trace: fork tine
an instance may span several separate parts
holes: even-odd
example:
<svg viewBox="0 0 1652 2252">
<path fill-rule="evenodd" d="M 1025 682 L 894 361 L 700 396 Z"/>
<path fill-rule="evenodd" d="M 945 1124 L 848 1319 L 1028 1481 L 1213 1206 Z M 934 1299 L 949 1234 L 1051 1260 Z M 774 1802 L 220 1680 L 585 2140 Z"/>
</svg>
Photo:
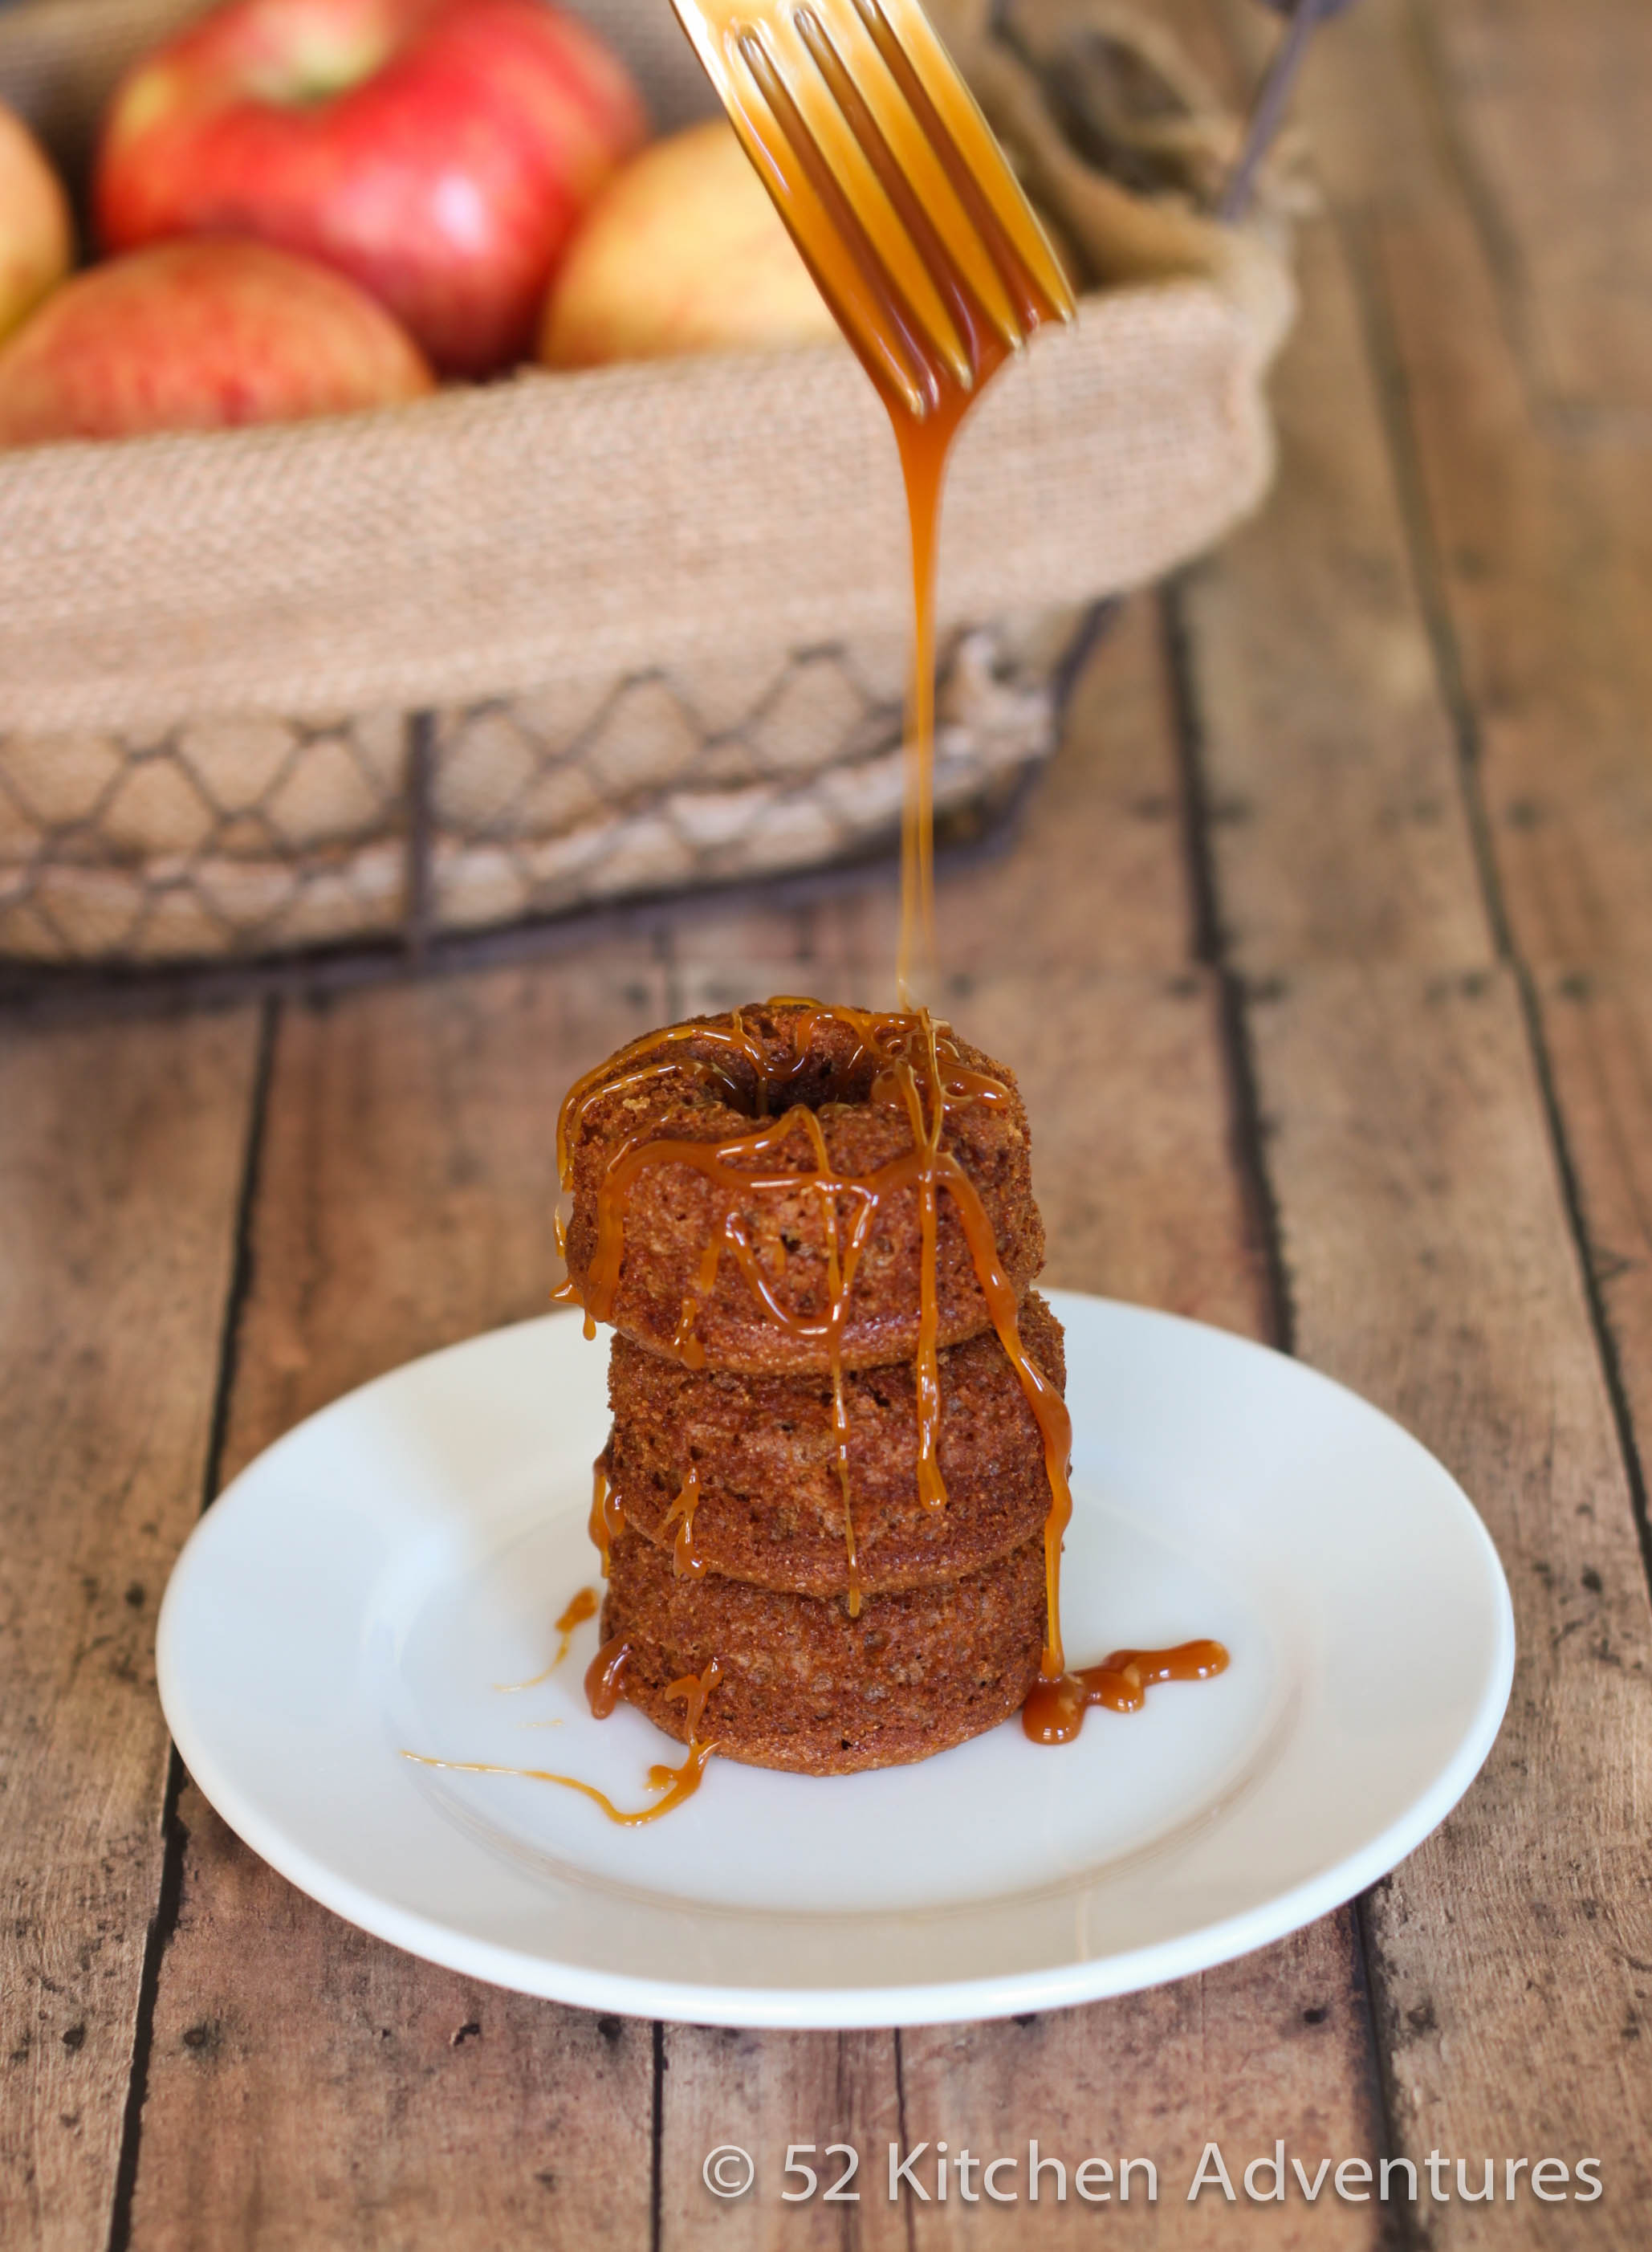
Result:
<svg viewBox="0 0 1652 2252">
<path fill-rule="evenodd" d="M 742 28 L 735 35 L 733 45 L 760 96 L 784 147 L 808 185 L 852 268 L 860 291 L 894 339 L 920 397 L 915 408 L 920 416 L 939 402 L 942 359 L 956 381 L 970 382 L 968 359 L 932 282 L 920 274 L 931 318 L 921 320 L 908 292 L 909 270 L 895 275 L 861 217 L 869 199 L 864 178 L 856 180 L 852 193 L 843 185 L 842 146 L 827 155 L 815 129 L 823 101 L 810 102 L 817 115 L 806 118 L 798 101 L 795 80 L 779 70 L 768 40 L 754 28 Z M 916 254 L 904 233 L 894 237 L 908 270 L 917 266 Z M 812 267 L 816 242 L 798 236 L 799 247 Z"/>
<path fill-rule="evenodd" d="M 953 186 L 981 234 L 1029 330 L 1048 317 L 1071 319 L 1077 309 L 1072 289 L 1017 180 L 970 92 L 915 0 L 850 0 L 857 12 L 929 139 Z"/>
<path fill-rule="evenodd" d="M 795 27 L 864 155 L 968 348 L 969 381 L 983 362 L 987 328 L 993 327 L 1012 350 L 1024 337 L 996 268 L 953 191 L 938 159 L 846 0 L 812 0 L 795 9 Z"/>
<path fill-rule="evenodd" d="M 991 335 L 1013 350 L 1044 320 L 1072 313 L 1072 294 L 1032 212 L 973 99 L 913 0 L 672 0 L 675 9 L 809 267 L 873 376 L 921 420 L 948 389 L 967 394 L 995 360 Z"/>
<path fill-rule="evenodd" d="M 748 27 L 739 35 L 739 52 L 749 66 L 753 38 L 775 69 L 802 125 L 860 220 L 866 240 L 954 381 L 968 390 L 974 378 L 968 351 L 922 254 L 891 202 L 886 184 L 822 72 L 802 33 L 803 8 L 795 0 L 781 0 L 771 6 L 760 28 Z"/>
<path fill-rule="evenodd" d="M 910 317 L 902 322 L 892 283 L 855 224 L 847 240 L 839 222 L 845 200 L 822 162 L 811 172 L 784 132 L 739 49 L 739 36 L 759 22 L 774 0 L 673 0 L 673 5 L 745 148 L 823 294 L 839 318 L 870 372 L 921 421 L 939 398 L 941 371 L 934 353 L 918 345 Z M 829 205 L 822 199 L 821 184 L 833 196 Z"/>
</svg>

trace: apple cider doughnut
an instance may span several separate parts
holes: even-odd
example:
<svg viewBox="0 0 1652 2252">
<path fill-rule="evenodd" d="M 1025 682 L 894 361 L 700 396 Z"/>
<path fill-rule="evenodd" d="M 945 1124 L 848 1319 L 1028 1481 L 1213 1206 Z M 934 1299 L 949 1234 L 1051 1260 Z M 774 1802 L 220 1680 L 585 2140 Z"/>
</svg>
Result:
<svg viewBox="0 0 1652 2252">
<path fill-rule="evenodd" d="M 1029 1126 L 1013 1074 L 920 1012 L 885 1014 L 780 999 L 670 1027 L 635 1042 L 578 1084 L 566 1102 L 559 1132 L 563 1182 L 573 1201 L 565 1239 L 571 1287 L 592 1317 L 687 1366 L 760 1375 L 852 1371 L 928 1354 L 982 1333 L 1024 1291 L 1043 1262 L 1043 1229 L 1031 1189 Z"/>
<path fill-rule="evenodd" d="M 1038 1426 L 1015 1372 L 994 1332 L 940 1352 L 939 1461 L 947 1498 L 944 1508 L 926 1507 L 917 1488 L 919 1433 L 914 1371 L 906 1363 L 848 1374 L 843 1386 L 848 1427 L 846 1478 L 839 1477 L 832 1386 L 825 1375 L 744 1376 L 719 1371 L 692 1372 L 621 1337 L 614 1341 L 608 1374 L 614 1430 L 602 1463 L 613 1504 L 628 1526 L 669 1553 L 679 1577 L 711 1573 L 772 1589 L 834 1598 L 849 1589 L 845 1492 L 851 1512 L 857 1585 L 864 1597 L 953 1580 L 994 1563 L 1041 1533 L 1052 1503 Z M 1019 1331 L 1023 1344 L 1059 1392 L 1065 1374 L 1061 1326 L 1043 1300 L 1031 1291 L 1020 1304 Z"/>
<path fill-rule="evenodd" d="M 614 1543 L 602 1619 L 603 1658 L 619 1694 L 679 1741 L 690 1740 L 680 1688 L 691 1677 L 713 1681 L 698 1734 L 719 1755 L 746 1763 L 816 1775 L 840 1774 L 919 1761 L 997 1725 L 1018 1710 L 1038 1676 L 1045 1629 L 1045 1560 L 1038 1533 L 989 1567 L 935 1586 L 866 1597 L 855 1614 L 844 1596 L 825 1601 L 709 1575 L 700 1581 L 676 1577 L 669 1553 L 628 1527 Z"/>
</svg>

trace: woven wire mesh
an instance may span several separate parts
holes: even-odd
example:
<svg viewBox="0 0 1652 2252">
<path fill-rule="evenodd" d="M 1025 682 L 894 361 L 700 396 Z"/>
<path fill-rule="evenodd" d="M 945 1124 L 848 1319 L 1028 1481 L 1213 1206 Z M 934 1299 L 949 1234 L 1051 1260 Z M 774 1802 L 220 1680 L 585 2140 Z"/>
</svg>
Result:
<svg viewBox="0 0 1652 2252">
<path fill-rule="evenodd" d="M 151 963 L 253 957 L 390 936 L 492 928 L 595 903 L 830 864 L 862 853 L 894 829 L 901 801 L 905 635 L 610 678 L 567 681 L 420 717 L 387 712 L 302 723 L 260 715 L 194 721 L 151 738 L 100 733 L 0 737 L 0 959 L 40 963 Z M 1057 663 L 1074 622 L 1065 613 L 958 634 L 945 652 L 938 694 L 936 804 L 942 812 L 991 799 L 1052 747 Z"/>
</svg>

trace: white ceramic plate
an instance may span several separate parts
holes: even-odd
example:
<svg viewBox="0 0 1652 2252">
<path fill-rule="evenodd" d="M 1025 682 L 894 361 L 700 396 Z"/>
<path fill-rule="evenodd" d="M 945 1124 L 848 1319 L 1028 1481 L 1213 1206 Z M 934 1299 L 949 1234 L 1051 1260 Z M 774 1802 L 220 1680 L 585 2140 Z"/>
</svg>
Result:
<svg viewBox="0 0 1652 2252">
<path fill-rule="evenodd" d="M 341 1915 L 410 1951 L 492 1982 L 592 2008 L 739 2026 L 840 2026 L 954 2020 L 1070 2004 L 1151 1984 L 1237 1956 L 1312 1920 L 1387 1872 L 1440 1822 L 1471 1782 L 1496 1735 L 1512 1677 L 1511 1604 L 1491 1541 L 1460 1487 L 1414 1439 L 1345 1389 L 1266 1349 L 1184 1320 L 1073 1294 L 1051 1294 L 1065 1328 L 1076 1442 L 1063 1621 L 1071 1659 L 1211 1635 L 1229 1645 L 1232 1667 L 1214 1682 L 1160 1686 L 1135 1716 L 1093 1712 L 1076 1744 L 1035 1748 L 1014 1723 L 918 1765 L 846 1778 L 801 1778 L 711 1761 L 699 1795 L 647 1828 L 617 1828 L 582 1797 L 544 1783 L 415 1766 L 401 1752 L 575 1773 L 636 1808 L 650 1763 L 682 1755 L 628 1707 L 596 1724 L 579 1692 L 597 1629 L 582 1626 L 566 1661 L 536 1687 L 500 1691 L 542 1671 L 556 1647 L 550 1623 L 596 1570 L 586 1534 L 592 1459 L 606 1437 L 606 1342 L 585 1344 L 576 1316 L 555 1316 L 485 1336 L 402 1368 L 316 1414 L 253 1463 L 209 1511 L 178 1560 L 159 1620 L 159 1678 L 166 1715 L 189 1770 L 234 1831 L 289 1880 Z"/>
</svg>

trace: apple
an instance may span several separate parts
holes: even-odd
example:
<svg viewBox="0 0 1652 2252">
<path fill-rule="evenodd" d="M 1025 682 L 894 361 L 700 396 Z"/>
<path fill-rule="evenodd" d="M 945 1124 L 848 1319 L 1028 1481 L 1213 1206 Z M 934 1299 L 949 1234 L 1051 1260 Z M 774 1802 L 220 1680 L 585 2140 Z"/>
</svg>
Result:
<svg viewBox="0 0 1652 2252">
<path fill-rule="evenodd" d="M 94 172 L 94 203 L 101 240 L 116 251 L 178 235 L 250 236 L 318 260 L 352 277 L 394 312 L 443 373 L 482 377 L 529 354 L 546 283 L 581 212 L 610 173 L 645 137 L 642 102 L 623 66 L 587 25 L 538 0 L 230 0 L 137 64 L 118 88 L 104 126 Z"/>
<path fill-rule="evenodd" d="M 382 306 L 347 280 L 310 261 L 252 242 L 203 241 L 157 246 L 87 270 L 59 288 L 0 351 L 0 445 L 24 445 L 70 437 L 115 437 L 155 431 L 214 428 L 349 411 L 407 400 L 431 391 L 434 379 L 418 348 Z"/>
<path fill-rule="evenodd" d="M 66 197 L 50 163 L 29 130 L 12 112 L 0 105 L 0 337 L 13 330 L 67 272 L 73 255 L 72 229 Z"/>
<path fill-rule="evenodd" d="M 614 176 L 596 200 L 576 236 L 549 294 L 540 333 L 540 358 L 552 367 L 573 368 L 613 361 L 719 350 L 792 345 L 841 333 L 729 122 L 719 117 L 656 142 Z"/>
</svg>

